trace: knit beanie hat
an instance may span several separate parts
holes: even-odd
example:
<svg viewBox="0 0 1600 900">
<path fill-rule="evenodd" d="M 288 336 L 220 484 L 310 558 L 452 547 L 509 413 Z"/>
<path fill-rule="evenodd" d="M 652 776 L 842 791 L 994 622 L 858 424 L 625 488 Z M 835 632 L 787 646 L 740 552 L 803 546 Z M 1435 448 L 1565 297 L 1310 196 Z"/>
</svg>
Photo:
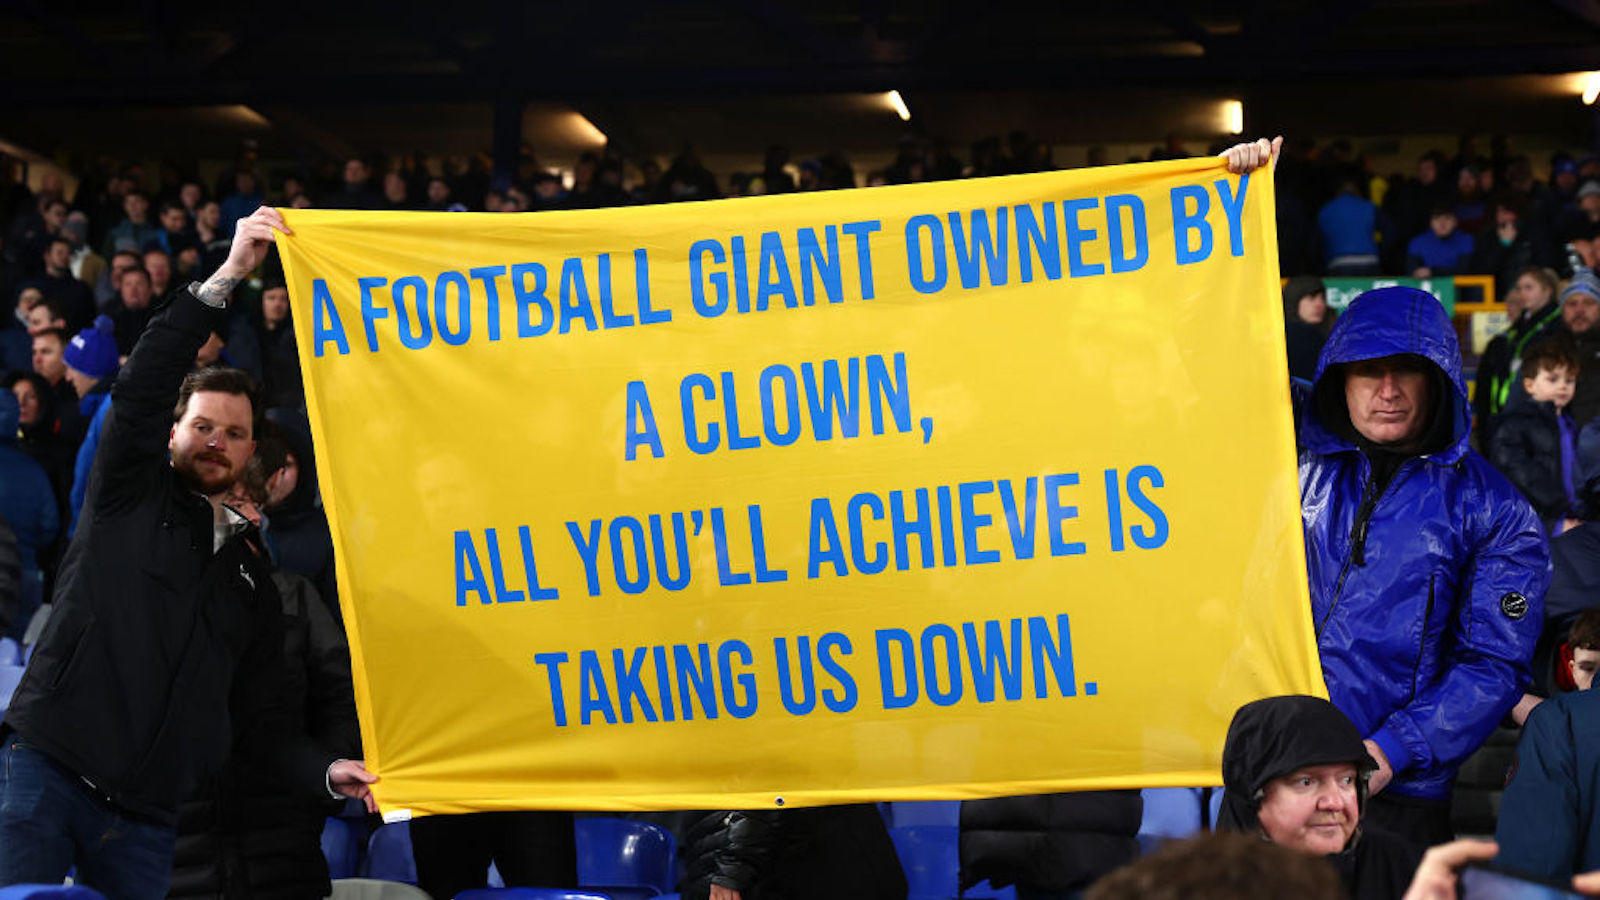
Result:
<svg viewBox="0 0 1600 900">
<path fill-rule="evenodd" d="M 68 366 L 92 378 L 102 378 L 116 371 L 118 367 L 118 353 L 114 335 L 115 328 L 110 316 L 102 315 L 96 318 L 93 327 L 79 331 L 63 350 L 63 359 Z"/>
<path fill-rule="evenodd" d="M 1587 270 L 1579 270 L 1574 276 L 1566 287 L 1561 291 L 1560 298 L 1563 302 L 1574 294 L 1581 293 L 1586 294 L 1592 298 L 1600 301 L 1600 279 Z"/>
</svg>

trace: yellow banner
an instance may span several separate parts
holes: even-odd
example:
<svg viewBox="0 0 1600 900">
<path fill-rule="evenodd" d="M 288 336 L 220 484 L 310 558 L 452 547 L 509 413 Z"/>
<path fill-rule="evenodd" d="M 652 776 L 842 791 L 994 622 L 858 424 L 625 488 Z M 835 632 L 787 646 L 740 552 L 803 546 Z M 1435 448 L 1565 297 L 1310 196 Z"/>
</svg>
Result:
<svg viewBox="0 0 1600 900">
<path fill-rule="evenodd" d="M 868 800 L 954 798 L 1077 788 L 1216 784 L 1226 723 L 1244 701 L 1285 692 L 1325 694 L 1309 621 L 1268 172 L 1237 177 L 1202 159 L 1000 178 L 675 205 L 520 215 L 282 210 L 293 236 L 280 237 L 351 645 L 363 739 L 384 811 L 397 815 L 505 809 L 757 808 Z"/>
</svg>

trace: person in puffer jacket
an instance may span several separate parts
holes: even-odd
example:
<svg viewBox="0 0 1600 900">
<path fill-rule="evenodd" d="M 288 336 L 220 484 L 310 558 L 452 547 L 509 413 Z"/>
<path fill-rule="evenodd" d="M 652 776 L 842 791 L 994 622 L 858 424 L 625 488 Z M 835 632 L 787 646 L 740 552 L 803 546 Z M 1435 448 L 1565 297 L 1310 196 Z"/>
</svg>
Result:
<svg viewBox="0 0 1600 900">
<path fill-rule="evenodd" d="M 1356 725 L 1376 763 L 1367 821 L 1422 843 L 1438 843 L 1451 838 L 1449 798 L 1458 765 L 1482 743 L 1516 702 L 1530 679 L 1529 663 L 1542 623 L 1542 603 L 1549 580 L 1549 549 L 1539 518 L 1519 492 L 1468 445 L 1472 417 L 1460 367 L 1461 355 L 1451 320 L 1435 297 L 1410 287 L 1386 287 L 1361 294 L 1340 318 L 1319 359 L 1309 404 L 1301 411 L 1299 476 L 1314 629 L 1330 699 Z"/>
<path fill-rule="evenodd" d="M 1138 837 L 1145 805 L 1139 790 L 1105 790 L 1004 797 L 962 801 L 960 809 L 959 854 L 961 888 L 969 888 L 986 878 L 995 888 L 1015 884 L 1018 900 L 1052 900 L 1059 897 L 1075 897 L 1101 876 L 1138 858 L 1140 851 Z"/>
<path fill-rule="evenodd" d="M 906 900 L 908 888 L 904 871 L 881 815 L 874 803 L 780 809 L 708 811 L 693 824 L 679 842 L 685 871 L 679 889 L 684 900 Z"/>
</svg>

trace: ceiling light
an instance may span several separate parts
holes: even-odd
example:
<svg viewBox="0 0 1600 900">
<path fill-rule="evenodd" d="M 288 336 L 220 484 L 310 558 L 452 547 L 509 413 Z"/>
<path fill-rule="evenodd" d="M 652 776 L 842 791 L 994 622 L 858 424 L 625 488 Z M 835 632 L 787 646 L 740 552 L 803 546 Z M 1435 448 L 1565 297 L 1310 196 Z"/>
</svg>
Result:
<svg viewBox="0 0 1600 900">
<path fill-rule="evenodd" d="M 604 146 L 609 142 L 606 134 L 586 117 L 577 111 L 572 111 L 568 119 L 569 133 L 579 143 Z"/>
<path fill-rule="evenodd" d="M 909 121 L 911 117 L 910 111 L 905 103 L 898 90 L 891 90 L 886 94 L 886 99 L 891 109 L 904 121 Z"/>
<path fill-rule="evenodd" d="M 1223 126 L 1226 133 L 1240 135 L 1244 130 L 1244 112 L 1242 100 L 1228 100 L 1223 102 Z"/>
</svg>

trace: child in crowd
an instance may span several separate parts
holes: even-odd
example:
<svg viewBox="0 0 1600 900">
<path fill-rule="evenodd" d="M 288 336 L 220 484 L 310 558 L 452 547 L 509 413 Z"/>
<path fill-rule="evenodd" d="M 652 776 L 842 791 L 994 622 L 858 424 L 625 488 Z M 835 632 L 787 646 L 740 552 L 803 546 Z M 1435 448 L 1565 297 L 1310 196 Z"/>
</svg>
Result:
<svg viewBox="0 0 1600 900">
<path fill-rule="evenodd" d="M 1600 667 L 1600 608 L 1591 608 L 1580 615 L 1573 623 L 1568 640 L 1572 657 L 1568 664 L 1572 676 L 1578 690 L 1589 690 Z"/>
<path fill-rule="evenodd" d="M 1450 276 L 1466 271 L 1475 245 L 1472 235 L 1458 229 L 1458 216 L 1455 208 L 1447 203 L 1439 203 L 1431 210 L 1429 230 L 1412 238 L 1407 247 L 1406 270 L 1415 278 Z"/>
<path fill-rule="evenodd" d="M 1491 444 L 1491 461 L 1529 500 L 1552 536 L 1578 525 L 1582 516 L 1579 489 L 1582 485 L 1577 474 L 1577 429 L 1566 409 L 1574 394 L 1579 364 L 1570 346 L 1557 338 L 1534 343 L 1523 355 L 1520 373 L 1526 398 L 1516 398 L 1499 417 Z"/>
</svg>

